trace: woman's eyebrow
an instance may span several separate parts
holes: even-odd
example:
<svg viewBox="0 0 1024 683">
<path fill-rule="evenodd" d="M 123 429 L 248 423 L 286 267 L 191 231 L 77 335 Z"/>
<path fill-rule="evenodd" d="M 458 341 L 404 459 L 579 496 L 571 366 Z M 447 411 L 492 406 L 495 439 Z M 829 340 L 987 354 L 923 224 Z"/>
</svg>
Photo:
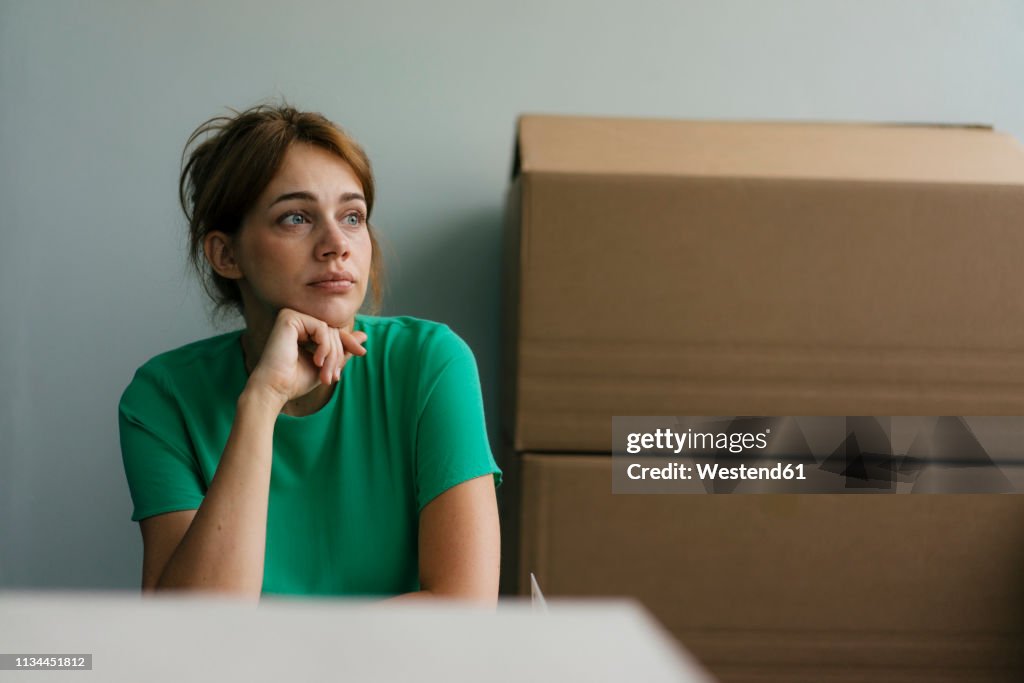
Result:
<svg viewBox="0 0 1024 683">
<path fill-rule="evenodd" d="M 268 207 L 269 208 L 280 202 L 293 199 L 299 199 L 311 201 L 316 201 L 317 197 L 313 194 L 305 191 L 298 191 L 283 194 L 277 197 Z M 361 200 L 365 202 L 365 198 L 362 194 L 355 192 L 347 192 L 340 195 L 340 202 L 346 202 L 354 200 Z"/>
</svg>

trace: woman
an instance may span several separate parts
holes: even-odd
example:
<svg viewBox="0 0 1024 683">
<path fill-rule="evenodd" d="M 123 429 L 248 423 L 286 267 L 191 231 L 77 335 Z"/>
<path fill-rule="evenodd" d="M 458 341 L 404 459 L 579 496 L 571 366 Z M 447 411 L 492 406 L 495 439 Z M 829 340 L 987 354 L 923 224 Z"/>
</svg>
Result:
<svg viewBox="0 0 1024 683">
<path fill-rule="evenodd" d="M 499 541 L 495 488 L 502 479 L 487 442 L 478 375 L 471 350 L 448 326 L 413 318 L 358 315 L 369 287 L 379 306 L 381 268 L 375 233 L 368 221 L 374 202 L 374 180 L 364 150 L 325 117 L 284 106 L 261 106 L 203 123 L 188 140 L 186 152 L 197 142 L 181 172 L 179 195 L 190 226 L 191 256 L 217 306 L 235 306 L 245 320 L 245 329 L 205 339 L 156 356 L 140 368 L 120 401 L 119 416 L 123 461 L 144 543 L 142 591 L 176 588 L 220 591 L 258 599 L 261 593 L 340 595 L 397 595 L 400 600 L 443 595 L 492 605 L 497 601 Z"/>
</svg>

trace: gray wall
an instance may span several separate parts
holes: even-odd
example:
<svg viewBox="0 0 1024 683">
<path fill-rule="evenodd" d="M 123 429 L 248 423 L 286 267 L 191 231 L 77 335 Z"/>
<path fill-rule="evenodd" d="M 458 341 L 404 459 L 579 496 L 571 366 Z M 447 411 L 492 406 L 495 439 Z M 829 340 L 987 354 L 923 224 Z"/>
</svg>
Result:
<svg viewBox="0 0 1024 683">
<path fill-rule="evenodd" d="M 385 312 L 445 320 L 473 346 L 480 364 L 492 436 L 496 440 L 500 214 L 510 166 L 515 116 L 521 112 L 587 113 L 662 117 L 989 122 L 1024 139 L 1024 3 L 987 1 L 647 0 L 627 4 L 553 0 L 398 2 L 181 2 L 0 0 L 0 370 L 0 587 L 135 587 L 140 577 L 141 547 L 119 456 L 115 404 L 137 366 L 156 353 L 214 333 L 201 296 L 184 267 L 184 223 L 175 201 L 181 146 L 195 125 L 210 116 L 278 95 L 340 121 L 365 145 L 375 165 L 380 188 L 375 220 L 389 243 L 390 292 Z"/>
</svg>

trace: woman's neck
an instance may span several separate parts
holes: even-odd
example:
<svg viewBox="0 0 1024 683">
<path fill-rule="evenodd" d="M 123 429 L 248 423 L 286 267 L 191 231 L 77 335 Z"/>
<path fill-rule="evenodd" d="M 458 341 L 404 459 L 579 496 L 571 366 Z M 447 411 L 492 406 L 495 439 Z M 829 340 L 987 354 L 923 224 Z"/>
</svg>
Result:
<svg viewBox="0 0 1024 683">
<path fill-rule="evenodd" d="M 308 393 L 292 400 L 285 404 L 281 411 L 284 414 L 295 417 L 300 417 L 310 415 L 315 413 L 322 409 L 330 400 L 335 390 L 335 385 L 326 385 L 320 384 Z"/>
</svg>

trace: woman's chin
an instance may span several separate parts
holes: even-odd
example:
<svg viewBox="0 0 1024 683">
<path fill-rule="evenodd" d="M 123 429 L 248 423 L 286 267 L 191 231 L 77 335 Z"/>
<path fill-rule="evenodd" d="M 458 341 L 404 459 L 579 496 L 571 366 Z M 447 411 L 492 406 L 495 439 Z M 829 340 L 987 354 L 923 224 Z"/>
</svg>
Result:
<svg viewBox="0 0 1024 683">
<path fill-rule="evenodd" d="M 338 328 L 350 326 L 359 307 L 352 302 L 342 301 L 330 301 L 326 302 L 307 302 L 301 306 L 295 306 L 295 310 L 324 321 L 330 326 Z"/>
</svg>

